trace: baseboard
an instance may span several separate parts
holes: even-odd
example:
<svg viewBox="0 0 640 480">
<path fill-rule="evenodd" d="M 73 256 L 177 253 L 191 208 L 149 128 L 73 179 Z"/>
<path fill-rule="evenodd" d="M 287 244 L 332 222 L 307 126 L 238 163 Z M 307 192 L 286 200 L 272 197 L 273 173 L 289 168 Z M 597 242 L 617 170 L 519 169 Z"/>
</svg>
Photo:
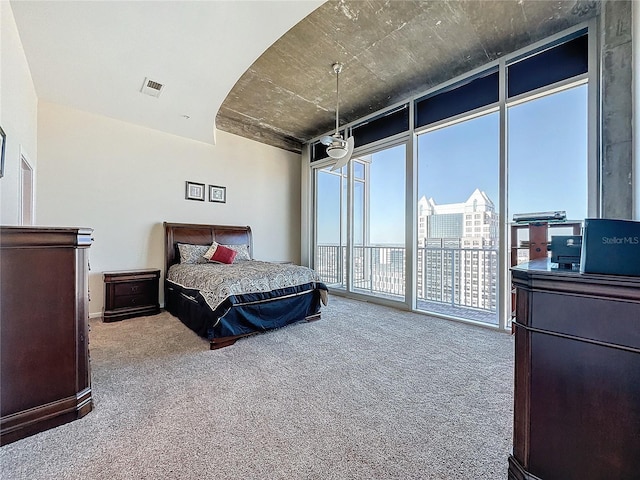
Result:
<svg viewBox="0 0 640 480">
<path fill-rule="evenodd" d="M 517 459 L 510 454 L 508 461 L 509 465 L 508 472 L 508 480 L 542 480 L 537 477 L 527 472 Z"/>
<path fill-rule="evenodd" d="M 39 432 L 65 424 L 84 416 L 92 410 L 93 401 L 90 386 L 73 396 L 69 397 L 4 416 L 0 419 L 0 445 L 5 445 Z"/>
</svg>

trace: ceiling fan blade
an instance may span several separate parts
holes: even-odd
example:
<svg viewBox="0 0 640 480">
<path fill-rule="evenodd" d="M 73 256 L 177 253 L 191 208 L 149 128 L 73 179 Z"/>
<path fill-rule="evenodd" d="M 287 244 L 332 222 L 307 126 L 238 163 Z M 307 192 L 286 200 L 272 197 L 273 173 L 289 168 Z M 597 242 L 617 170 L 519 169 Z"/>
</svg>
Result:
<svg viewBox="0 0 640 480">
<path fill-rule="evenodd" d="M 334 137 L 330 136 L 322 136 L 319 141 L 324 145 L 329 146 L 327 145 L 331 145 L 334 139 Z"/>
<path fill-rule="evenodd" d="M 351 157 L 354 149 L 354 138 L 355 137 L 351 136 L 347 139 L 347 155 L 345 155 L 349 158 Z"/>
<path fill-rule="evenodd" d="M 331 171 L 339 170 L 347 164 L 351 157 L 353 153 L 354 147 L 354 139 L 352 136 L 347 139 L 347 152 L 342 158 L 338 159 L 334 165 L 331 169 Z"/>
</svg>

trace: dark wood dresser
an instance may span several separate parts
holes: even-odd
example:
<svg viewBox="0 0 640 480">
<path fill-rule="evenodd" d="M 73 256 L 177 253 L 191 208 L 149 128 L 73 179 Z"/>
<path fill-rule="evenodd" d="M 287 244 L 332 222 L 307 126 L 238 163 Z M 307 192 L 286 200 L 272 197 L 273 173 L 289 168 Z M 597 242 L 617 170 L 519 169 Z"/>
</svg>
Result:
<svg viewBox="0 0 640 480">
<path fill-rule="evenodd" d="M 103 319 L 106 323 L 144 315 L 154 315 L 160 312 L 159 301 L 159 287 L 160 269 L 141 269 L 124 271 L 104 272 L 105 294 L 105 299 Z"/>
<path fill-rule="evenodd" d="M 512 280 L 516 290 L 515 346 L 515 382 L 513 454 L 509 459 L 509 479 L 578 480 L 610 480 L 640 478 L 640 277 L 585 274 L 550 269 L 548 259 L 529 262 L 512 269 Z"/>
<path fill-rule="evenodd" d="M 5 444 L 82 417 L 92 410 L 92 401 L 88 344 L 88 249 L 92 243 L 92 228 L 4 227 L 0 228 L 0 354 L 1 411 L 0 444 Z"/>
</svg>

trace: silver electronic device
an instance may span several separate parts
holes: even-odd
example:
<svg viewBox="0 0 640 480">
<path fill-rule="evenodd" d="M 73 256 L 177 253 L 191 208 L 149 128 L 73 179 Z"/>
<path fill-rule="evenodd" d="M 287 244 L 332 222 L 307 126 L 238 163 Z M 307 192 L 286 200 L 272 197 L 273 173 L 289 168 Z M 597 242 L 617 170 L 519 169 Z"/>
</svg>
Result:
<svg viewBox="0 0 640 480">
<path fill-rule="evenodd" d="M 555 221 L 566 221 L 566 211 L 550 211 L 546 212 L 537 212 L 531 213 L 513 214 L 513 222 L 518 223 L 534 222 Z"/>
</svg>

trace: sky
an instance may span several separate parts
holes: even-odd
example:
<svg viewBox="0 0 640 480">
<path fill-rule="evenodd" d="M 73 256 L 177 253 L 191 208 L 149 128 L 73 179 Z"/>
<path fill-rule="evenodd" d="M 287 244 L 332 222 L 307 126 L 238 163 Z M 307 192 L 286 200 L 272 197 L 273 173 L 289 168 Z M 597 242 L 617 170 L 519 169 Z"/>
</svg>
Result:
<svg viewBox="0 0 640 480">
<path fill-rule="evenodd" d="M 517 213 L 565 210 L 569 220 L 583 220 L 587 212 L 587 86 L 583 85 L 508 108 L 508 218 Z M 495 112 L 477 118 L 420 135 L 418 139 L 418 199 L 425 196 L 440 204 L 465 202 L 477 187 L 485 192 L 494 203 L 497 211 L 499 207 L 499 114 Z M 371 210 L 370 243 L 375 244 L 404 244 L 405 180 L 405 146 L 401 145 L 374 154 L 371 169 Z M 320 174 L 319 179 L 318 243 L 338 243 L 339 237 L 338 211 L 339 205 L 339 177 Z"/>
</svg>

